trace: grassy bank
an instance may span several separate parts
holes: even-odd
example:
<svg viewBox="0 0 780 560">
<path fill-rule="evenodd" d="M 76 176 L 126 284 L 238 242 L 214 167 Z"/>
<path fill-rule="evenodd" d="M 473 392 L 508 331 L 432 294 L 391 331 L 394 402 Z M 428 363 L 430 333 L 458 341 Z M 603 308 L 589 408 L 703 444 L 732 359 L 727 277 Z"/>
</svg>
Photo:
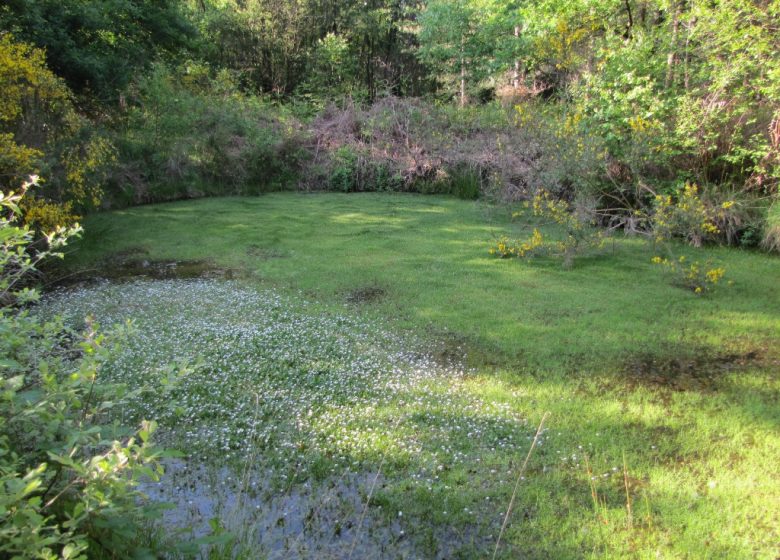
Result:
<svg viewBox="0 0 780 560">
<path fill-rule="evenodd" d="M 405 527 L 433 556 L 449 530 L 465 535 L 475 525 L 486 532 L 463 556 L 486 557 L 485 544 L 507 506 L 517 470 L 527 451 L 535 424 L 549 411 L 548 429 L 525 474 L 505 538 L 507 557 L 673 557 L 772 558 L 777 555 L 779 485 L 775 465 L 780 454 L 779 413 L 780 260 L 762 254 L 711 248 L 698 253 L 722 262 L 734 284 L 701 298 L 674 286 L 650 261 L 654 250 L 638 239 L 616 239 L 597 254 L 577 260 L 573 269 L 565 272 L 557 261 L 540 259 L 532 262 L 493 260 L 486 254 L 489 241 L 503 233 L 523 235 L 530 225 L 488 206 L 446 198 L 395 195 L 277 194 L 257 198 L 211 199 L 141 207 L 91 216 L 70 265 L 75 268 L 102 268 L 120 259 L 201 260 L 247 272 L 245 283 L 318 301 L 323 311 L 365 315 L 428 340 L 438 359 L 462 357 L 473 370 L 462 382 L 463 391 L 488 407 L 499 406 L 527 422 L 521 443 L 484 449 L 473 432 L 450 429 L 458 417 L 457 406 L 414 410 L 409 425 L 442 447 L 441 455 L 386 453 L 385 484 L 375 496 L 386 512 L 403 512 Z M 408 436 L 406 422 L 384 422 L 399 439 Z M 376 468 L 376 452 L 356 453 L 366 469 Z M 389 419 L 400 417 L 400 407 L 391 402 L 382 413 Z M 485 411 L 478 407 L 469 413 L 479 418 Z"/>
</svg>

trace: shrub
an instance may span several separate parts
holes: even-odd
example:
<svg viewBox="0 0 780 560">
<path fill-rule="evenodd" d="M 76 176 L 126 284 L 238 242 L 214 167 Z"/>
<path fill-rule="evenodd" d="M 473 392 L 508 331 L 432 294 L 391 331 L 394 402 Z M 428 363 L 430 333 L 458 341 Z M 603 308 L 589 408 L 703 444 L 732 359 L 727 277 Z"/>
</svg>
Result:
<svg viewBox="0 0 780 560">
<path fill-rule="evenodd" d="M 547 191 L 542 191 L 534 197 L 532 205 L 534 215 L 544 217 L 552 221 L 565 230 L 565 239 L 556 242 L 551 246 L 551 251 L 562 255 L 564 267 L 571 267 L 576 256 L 592 248 L 602 246 L 604 239 L 604 232 L 596 228 L 596 224 L 591 214 L 583 204 L 579 204 L 573 207 L 566 200 L 554 199 Z"/>
<path fill-rule="evenodd" d="M 473 200 L 480 197 L 482 179 L 478 169 L 466 166 L 463 166 L 450 173 L 450 192 L 460 199 Z"/>
<path fill-rule="evenodd" d="M 655 199 L 656 205 L 652 220 L 653 234 L 657 242 L 663 242 L 675 237 L 681 237 L 696 247 L 700 247 L 705 240 L 713 238 L 720 232 L 713 218 L 713 212 L 705 203 L 699 195 L 699 189 L 696 184 L 686 183 L 682 188 L 677 190 L 673 195 L 656 195 Z M 722 210 L 730 207 L 729 203 L 724 202 Z"/>
<path fill-rule="evenodd" d="M 27 215 L 37 217 L 39 223 L 47 223 L 45 215 L 56 214 L 62 221 L 57 223 L 73 223 L 78 219 L 74 211 L 94 208 L 101 201 L 103 184 L 114 157 L 113 145 L 88 121 L 76 112 L 70 92 L 61 80 L 48 70 L 44 51 L 15 40 L 10 34 L 0 35 L 0 88 L 3 92 L 3 98 L 0 102 L 0 188 L 8 189 L 20 183 L 27 175 L 44 171 L 49 179 L 46 188 L 26 198 L 26 204 L 37 209 Z M 32 202 L 33 196 L 38 200 L 37 204 Z"/>
<path fill-rule="evenodd" d="M 718 209 L 713 209 L 700 196 L 698 187 L 694 184 L 687 183 L 673 195 L 657 195 L 655 211 L 650 220 L 651 234 L 656 245 L 665 247 L 666 257 L 654 256 L 652 262 L 665 268 L 672 274 L 675 283 L 700 295 L 717 285 L 726 273 L 726 269 L 709 261 L 703 264 L 698 261 L 687 262 L 686 256 L 676 256 L 672 244 L 673 237 L 683 238 L 695 247 L 700 247 L 705 239 L 716 237 L 721 232 L 715 222 L 728 223 L 728 214 L 735 205 L 733 201 L 724 201 Z"/>
<path fill-rule="evenodd" d="M 564 268 L 570 268 L 573 264 L 575 257 L 590 249 L 602 246 L 606 233 L 596 228 L 590 212 L 581 204 L 573 208 L 567 201 L 555 198 L 546 191 L 541 191 L 534 196 L 532 203 L 525 203 L 525 208 L 532 208 L 533 214 L 557 225 L 564 233 L 563 239 L 547 238 L 535 227 L 530 238 L 525 241 L 511 241 L 505 237 L 500 238 L 489 250 L 490 254 L 505 258 L 509 256 L 524 258 L 545 254 L 562 257 Z M 523 212 L 514 212 L 513 217 L 522 216 Z"/>
<path fill-rule="evenodd" d="M 576 196 L 589 196 L 600 191 L 606 163 L 604 141 L 584 126 L 582 113 L 534 99 L 528 99 L 514 106 L 513 123 L 523 140 L 514 144 L 525 144 L 526 157 L 511 166 L 514 170 L 504 183 L 504 188 L 510 190 L 504 194 L 503 199 L 514 200 L 531 197 L 536 192 L 544 190 L 562 198 L 570 199 Z M 516 159 L 518 155 L 513 155 L 509 160 Z M 513 146 L 506 146 L 507 152 Z"/>
<path fill-rule="evenodd" d="M 685 256 L 680 256 L 675 260 L 656 256 L 652 258 L 652 263 L 662 266 L 668 270 L 674 278 L 674 282 L 682 287 L 690 290 L 697 295 L 710 291 L 720 282 L 725 275 L 726 271 L 723 267 L 716 266 L 710 261 L 703 264 L 698 261 L 688 262 Z"/>
<path fill-rule="evenodd" d="M 335 190 L 343 192 L 348 192 L 358 190 L 358 186 L 360 182 L 358 166 L 358 154 L 349 146 L 341 146 L 333 153 L 333 165 L 328 178 L 328 186 L 330 190 Z"/>
<path fill-rule="evenodd" d="M 26 284 L 38 265 L 47 258 L 63 256 L 59 251 L 66 243 L 69 238 L 81 232 L 80 227 L 76 224 L 68 227 L 58 226 L 46 233 L 36 232 L 27 225 L 22 210 L 25 196 L 30 188 L 37 184 L 38 177 L 32 176 L 29 181 L 23 183 L 20 192 L 0 192 L 0 250 L 0 309 L 9 305 L 26 304 L 35 300 L 36 292 L 28 288 Z M 42 238 L 36 243 L 36 237 Z"/>
<path fill-rule="evenodd" d="M 155 478 L 161 472 L 155 461 L 159 455 L 148 440 L 156 425 L 145 421 L 135 433 L 113 423 L 112 408 L 123 394 L 121 388 L 103 383 L 99 375 L 112 345 L 90 323 L 82 334 L 68 329 L 59 321 L 43 321 L 15 306 L 36 300 L 38 293 L 22 284 L 44 258 L 62 255 L 59 250 L 79 228 L 59 228 L 42 236 L 46 247 L 32 248 L 33 232 L 22 223 L 21 204 L 31 183 L 27 183 L 21 191 L 0 196 L 0 293 L 3 301 L 0 317 L 0 558 L 85 558 L 104 554 L 111 557 L 131 557 L 143 537 L 140 529 L 149 510 L 140 506 L 135 486 L 140 477 Z"/>
<path fill-rule="evenodd" d="M 534 228 L 532 236 L 526 241 L 521 242 L 516 240 L 512 240 L 506 236 L 500 236 L 488 250 L 489 254 L 502 258 L 517 257 L 522 258 L 538 254 L 537 249 L 544 246 L 544 238 L 537 228 Z"/>
<path fill-rule="evenodd" d="M 780 253 L 780 200 L 775 200 L 768 210 L 765 230 L 761 244 L 765 249 L 773 252 Z"/>
<path fill-rule="evenodd" d="M 128 92 L 129 107 L 126 114 L 124 130 L 119 130 L 116 137 L 120 160 L 111 179 L 110 203 L 117 205 L 216 195 L 254 194 L 282 189 L 294 183 L 301 152 L 300 126 L 296 119 L 259 98 L 242 94 L 228 72 L 215 73 L 207 66 L 190 62 L 174 68 L 158 64 L 149 75 L 138 80 Z"/>
<path fill-rule="evenodd" d="M 490 151 L 494 139 L 485 144 L 486 138 L 492 136 L 493 130 L 479 130 L 475 120 L 483 111 L 464 114 L 417 100 L 387 97 L 366 108 L 350 103 L 340 107 L 333 105 L 326 107 L 311 124 L 314 144 L 310 149 L 311 160 L 304 165 L 300 186 L 308 190 L 332 188 L 343 191 L 343 176 L 347 170 L 351 173 L 350 190 L 365 191 L 381 191 L 386 190 L 458 195 L 467 198 L 477 197 L 492 166 L 486 159 L 496 155 Z"/>
</svg>

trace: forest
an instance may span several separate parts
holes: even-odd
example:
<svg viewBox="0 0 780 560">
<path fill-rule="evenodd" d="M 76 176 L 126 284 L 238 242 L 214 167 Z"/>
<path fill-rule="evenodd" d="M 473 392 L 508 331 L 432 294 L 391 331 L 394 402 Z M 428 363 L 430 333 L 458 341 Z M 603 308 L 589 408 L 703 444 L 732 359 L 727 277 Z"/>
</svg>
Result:
<svg viewBox="0 0 780 560">
<path fill-rule="evenodd" d="M 776 558 L 780 552 L 780 478 L 780 0 L 3 0 L 0 20 L 0 558 L 433 558 Z"/>
</svg>

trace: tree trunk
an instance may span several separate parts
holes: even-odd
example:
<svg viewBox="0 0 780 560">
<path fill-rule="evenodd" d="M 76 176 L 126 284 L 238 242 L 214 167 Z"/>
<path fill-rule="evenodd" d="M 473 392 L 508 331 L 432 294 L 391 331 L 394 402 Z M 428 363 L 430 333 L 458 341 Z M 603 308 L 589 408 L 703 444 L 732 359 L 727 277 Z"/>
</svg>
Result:
<svg viewBox="0 0 780 560">
<path fill-rule="evenodd" d="M 512 77 L 512 86 L 516 91 L 520 86 L 520 62 L 519 58 L 515 58 L 514 65 Z M 520 36 L 520 26 L 515 24 L 514 29 L 514 34 L 516 47 Z"/>
<path fill-rule="evenodd" d="M 461 58 L 460 84 L 460 106 L 465 108 L 466 102 L 466 79 L 465 62 L 463 58 Z"/>
<path fill-rule="evenodd" d="M 365 81 L 369 102 L 373 103 L 375 99 L 376 90 L 373 64 L 374 52 L 374 43 L 373 39 L 366 33 L 365 40 L 366 51 L 365 60 Z"/>
<path fill-rule="evenodd" d="M 460 71 L 460 106 L 465 108 L 466 102 L 466 70 L 465 51 L 464 38 L 461 42 Z"/>
<path fill-rule="evenodd" d="M 675 68 L 677 56 L 676 53 L 677 43 L 677 39 L 679 28 L 679 7 L 675 2 L 673 15 L 671 37 L 671 46 L 667 58 L 667 72 L 665 82 L 665 88 L 668 89 L 672 86 L 674 82 Z"/>
<path fill-rule="evenodd" d="M 690 76 L 689 71 L 690 53 L 689 46 L 690 42 L 691 30 L 696 24 L 696 18 L 692 18 L 686 25 L 686 40 L 685 45 L 683 65 L 684 79 L 684 87 L 687 92 L 689 90 L 690 80 L 689 81 Z"/>
<path fill-rule="evenodd" d="M 625 39 L 629 39 L 631 36 L 633 25 L 633 18 L 630 4 L 628 0 L 624 0 L 624 4 L 627 12 L 627 16 L 628 20 L 626 30 L 624 36 Z"/>
</svg>

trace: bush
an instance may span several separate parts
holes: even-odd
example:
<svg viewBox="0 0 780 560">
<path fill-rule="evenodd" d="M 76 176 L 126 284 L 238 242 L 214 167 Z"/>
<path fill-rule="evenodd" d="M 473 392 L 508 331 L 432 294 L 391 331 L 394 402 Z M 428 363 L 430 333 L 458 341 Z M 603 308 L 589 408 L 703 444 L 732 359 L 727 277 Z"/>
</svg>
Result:
<svg viewBox="0 0 780 560">
<path fill-rule="evenodd" d="M 698 185 L 687 183 L 673 194 L 655 196 L 656 205 L 652 220 L 653 234 L 657 242 L 665 242 L 674 237 L 679 237 L 683 238 L 695 247 L 700 247 L 705 240 L 715 238 L 720 231 L 714 221 L 712 211 L 700 196 Z M 729 203 L 723 202 L 724 209 L 729 208 Z"/>
<path fill-rule="evenodd" d="M 726 273 L 725 268 L 714 265 L 711 260 L 703 264 L 698 261 L 688 262 L 685 256 L 681 256 L 676 259 L 672 259 L 656 256 L 652 258 L 652 263 L 662 266 L 672 275 L 674 283 L 682 287 L 690 290 L 697 295 L 710 291 L 722 280 Z"/>
<path fill-rule="evenodd" d="M 344 192 L 356 191 L 361 183 L 359 176 L 358 161 L 358 156 L 352 148 L 348 146 L 341 146 L 333 153 L 333 165 L 328 178 L 328 184 L 329 190 L 334 190 Z"/>
<path fill-rule="evenodd" d="M 158 64 L 149 75 L 136 82 L 128 95 L 130 106 L 125 117 L 124 129 L 117 132 L 119 162 L 111 180 L 110 203 L 115 205 L 159 201 L 213 195 L 255 194 L 283 189 L 294 184 L 296 171 L 301 153 L 300 126 L 296 120 L 258 98 L 242 94 L 227 72 L 214 73 L 207 67 L 193 62 L 174 69 Z"/>
<path fill-rule="evenodd" d="M 652 259 L 653 263 L 662 266 L 672 274 L 675 283 L 699 295 L 711 290 L 726 274 L 726 269 L 710 261 L 704 264 L 697 261 L 688 262 L 686 256 L 676 256 L 672 242 L 673 238 L 682 238 L 695 247 L 700 247 L 705 240 L 716 238 L 721 232 L 717 225 L 718 221 L 727 224 L 731 221 L 728 217 L 735 205 L 733 201 L 722 202 L 719 208 L 712 208 L 700 195 L 698 185 L 687 183 L 672 195 L 657 195 L 655 211 L 649 221 L 654 244 L 665 248 L 666 257 L 656 255 Z"/>
<path fill-rule="evenodd" d="M 25 199 L 31 211 L 27 215 L 47 227 L 55 224 L 47 217 L 55 214 L 60 220 L 56 223 L 73 223 L 78 219 L 75 212 L 96 207 L 102 196 L 102 186 L 114 157 L 113 146 L 88 121 L 76 112 L 70 92 L 61 80 L 47 69 L 44 52 L 14 39 L 10 34 L 0 35 L 0 88 L 3 92 L 3 98 L 0 102 L 0 189 L 11 189 L 30 174 L 45 172 L 49 180 L 46 188 Z"/>
<path fill-rule="evenodd" d="M 508 200 L 528 199 L 541 190 L 549 192 L 560 198 L 571 199 L 577 196 L 590 196 L 601 192 L 606 164 L 604 141 L 582 125 L 582 114 L 563 107 L 532 99 L 514 105 L 513 123 L 523 140 L 514 143 L 525 146 L 525 157 L 511 165 L 512 172 L 504 182 L 505 193 L 501 198 Z M 514 146 L 501 146 L 508 153 Z"/>
<path fill-rule="evenodd" d="M 523 135 L 511 127 L 510 113 L 497 103 L 459 110 L 446 106 L 438 106 L 418 100 L 386 97 L 365 108 L 350 102 L 341 107 L 334 105 L 327 106 L 311 124 L 313 140 L 310 150 L 311 158 L 304 166 L 300 186 L 308 190 L 333 189 L 344 190 L 344 173 L 350 174 L 349 190 L 366 191 L 387 190 L 436 194 L 450 194 L 471 200 L 501 184 L 522 167 L 527 148 Z"/>
<path fill-rule="evenodd" d="M 532 235 L 527 241 L 511 241 L 505 237 L 500 238 L 495 245 L 490 247 L 489 253 L 503 258 L 510 256 L 525 258 L 541 255 L 550 255 L 562 257 L 564 268 L 571 268 L 576 257 L 593 248 L 601 247 L 605 238 L 604 232 L 596 228 L 591 212 L 581 204 L 572 207 L 567 201 L 555 198 L 547 191 L 541 191 L 534 196 L 532 203 L 524 203 L 525 208 L 532 208 L 533 214 L 555 224 L 564 231 L 563 239 L 547 238 L 535 227 Z M 518 217 L 524 213 L 516 212 L 512 217 Z"/>
<path fill-rule="evenodd" d="M 454 169 L 450 174 L 450 193 L 462 199 L 471 200 L 479 198 L 481 190 L 482 179 L 478 169 L 466 166 Z"/>
<path fill-rule="evenodd" d="M 778 253 L 780 253 L 780 200 L 776 199 L 767 211 L 766 227 L 761 244 L 766 250 Z"/>
<path fill-rule="evenodd" d="M 47 245 L 35 251 L 31 246 L 35 234 L 23 223 L 20 208 L 30 182 L 19 192 L 0 196 L 0 294 L 3 302 L 0 315 L 0 558 L 86 558 L 104 554 L 111 557 L 130 557 L 143 539 L 142 527 L 150 510 L 141 506 L 135 486 L 140 477 L 155 479 L 161 471 L 155 460 L 161 455 L 151 446 L 149 438 L 155 427 L 154 422 L 144 422 L 136 433 L 113 423 L 112 408 L 123 394 L 123 388 L 104 384 L 99 377 L 111 345 L 90 323 L 82 334 L 68 329 L 59 321 L 43 321 L 15 306 L 35 301 L 38 293 L 23 284 L 41 260 L 61 254 L 57 251 L 79 230 L 59 228 L 42 236 Z"/>
</svg>

